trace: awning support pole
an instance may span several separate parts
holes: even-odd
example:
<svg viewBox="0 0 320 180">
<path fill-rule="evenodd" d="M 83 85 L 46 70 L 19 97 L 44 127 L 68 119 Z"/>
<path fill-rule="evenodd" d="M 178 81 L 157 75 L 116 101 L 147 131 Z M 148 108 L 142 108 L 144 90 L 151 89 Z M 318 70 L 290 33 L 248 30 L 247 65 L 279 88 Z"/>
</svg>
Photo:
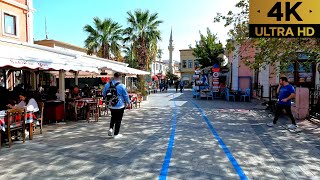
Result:
<svg viewBox="0 0 320 180">
<path fill-rule="evenodd" d="M 5 69 L 1 70 L 3 71 L 3 76 L 4 86 L 7 90 L 7 74 Z"/>
<path fill-rule="evenodd" d="M 65 72 L 64 70 L 60 70 L 59 73 L 59 91 L 60 99 L 61 101 L 65 101 Z"/>
<path fill-rule="evenodd" d="M 75 74 L 75 85 L 78 85 L 78 78 L 79 72 L 77 71 L 73 74 Z"/>
</svg>

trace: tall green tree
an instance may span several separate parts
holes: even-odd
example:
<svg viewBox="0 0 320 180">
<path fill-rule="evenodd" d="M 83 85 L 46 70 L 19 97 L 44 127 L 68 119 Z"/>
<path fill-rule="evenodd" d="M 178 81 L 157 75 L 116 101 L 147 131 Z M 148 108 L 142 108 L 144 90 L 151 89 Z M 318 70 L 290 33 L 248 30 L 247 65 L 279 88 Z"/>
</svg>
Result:
<svg viewBox="0 0 320 180">
<path fill-rule="evenodd" d="M 157 57 L 158 59 L 162 59 L 163 51 L 163 49 L 158 49 L 157 53 Z"/>
<path fill-rule="evenodd" d="M 123 51 L 125 55 L 124 57 L 125 61 L 125 63 L 128 63 L 130 67 L 135 68 L 137 68 L 137 62 L 135 57 L 135 53 L 133 51 L 133 47 L 131 46 L 125 46 Z"/>
<path fill-rule="evenodd" d="M 85 46 L 87 49 L 87 54 L 91 55 L 96 53 L 98 57 L 110 59 L 118 59 L 121 55 L 121 46 L 119 43 L 121 39 L 122 41 L 122 31 L 120 23 L 114 22 L 111 18 L 102 20 L 100 18 L 96 17 L 94 18 L 93 19 L 93 26 L 89 25 L 89 24 L 84 26 L 84 31 L 89 34 L 88 35 L 87 39 L 85 41 Z"/>
<path fill-rule="evenodd" d="M 320 62 L 320 46 L 319 39 L 305 38 L 249 38 L 249 0 L 239 0 L 235 7 L 237 8 L 236 12 L 230 11 L 226 14 L 218 13 L 216 17 L 214 18 L 214 22 L 225 22 L 225 27 L 229 27 L 231 28 L 229 32 L 230 40 L 227 45 L 227 49 L 229 52 L 234 51 L 236 46 L 240 45 L 245 46 L 241 49 L 253 49 L 254 53 L 244 53 L 242 54 L 238 51 L 244 64 L 245 64 L 252 69 L 257 69 L 262 68 L 268 65 L 276 65 L 280 68 L 280 72 L 286 68 L 291 64 L 298 60 L 298 56 L 300 52 L 306 53 L 309 57 L 309 61 L 306 61 L 306 65 L 313 62 Z"/>
<path fill-rule="evenodd" d="M 168 79 L 173 80 L 175 81 L 179 79 L 180 78 L 176 75 L 168 71 L 167 73 L 166 71 L 166 80 L 170 80 Z"/>
<path fill-rule="evenodd" d="M 152 13 L 148 10 L 144 11 L 140 10 L 136 10 L 133 12 L 127 12 L 128 17 L 127 19 L 129 27 L 125 29 L 124 34 L 126 36 L 125 41 L 131 43 L 134 49 L 133 51 L 135 54 L 139 68 L 143 70 L 148 70 L 150 61 L 151 61 L 155 58 L 154 54 L 157 50 L 156 46 L 158 41 L 161 40 L 159 26 L 164 21 L 158 20 L 158 13 Z"/>
<path fill-rule="evenodd" d="M 202 67 L 206 67 L 211 66 L 215 64 L 219 64 L 219 65 L 223 64 L 224 60 L 220 55 L 224 54 L 224 50 L 223 45 L 219 42 L 217 42 L 218 40 L 216 35 L 211 32 L 209 28 L 207 28 L 207 35 L 203 35 L 200 31 L 200 41 L 196 41 L 196 46 L 192 49 L 194 50 L 193 55 L 198 58 L 199 63 Z"/>
</svg>

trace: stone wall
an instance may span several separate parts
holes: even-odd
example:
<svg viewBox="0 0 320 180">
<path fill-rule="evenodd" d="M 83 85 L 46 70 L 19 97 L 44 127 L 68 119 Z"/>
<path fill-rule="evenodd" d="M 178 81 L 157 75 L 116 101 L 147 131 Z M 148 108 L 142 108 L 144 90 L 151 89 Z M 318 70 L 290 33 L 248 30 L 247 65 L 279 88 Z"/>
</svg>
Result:
<svg viewBox="0 0 320 180">
<path fill-rule="evenodd" d="M 292 107 L 292 111 L 295 118 L 300 120 L 305 119 L 309 117 L 309 89 L 307 88 L 303 88 L 297 87 L 296 90 L 296 96 L 294 105 Z"/>
</svg>

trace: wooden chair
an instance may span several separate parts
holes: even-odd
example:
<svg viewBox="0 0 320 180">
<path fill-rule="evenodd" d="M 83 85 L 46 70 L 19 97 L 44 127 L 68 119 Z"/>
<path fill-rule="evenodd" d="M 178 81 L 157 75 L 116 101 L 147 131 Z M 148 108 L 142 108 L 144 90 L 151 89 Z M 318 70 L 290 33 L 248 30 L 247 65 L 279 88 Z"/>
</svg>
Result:
<svg viewBox="0 0 320 180">
<path fill-rule="evenodd" d="M 102 112 L 105 116 L 105 114 L 108 114 L 108 110 L 104 102 L 103 103 L 103 98 L 101 97 L 96 97 L 94 98 L 98 103 L 99 117 L 102 116 Z M 100 101 L 102 101 L 102 104 L 100 104 Z"/>
<path fill-rule="evenodd" d="M 10 147 L 12 146 L 12 142 L 11 138 L 12 136 L 12 132 L 15 131 L 21 130 L 22 132 L 22 136 L 24 144 L 25 142 L 25 121 L 27 117 L 26 109 L 11 109 L 7 111 L 7 121 L 5 127 L 5 131 L 7 134 L 9 146 Z M 1 134 L 0 137 L 0 146 L 2 145 L 1 138 Z"/>
<path fill-rule="evenodd" d="M 35 122 L 33 122 L 33 124 L 34 130 L 37 126 L 37 124 L 38 121 L 39 122 L 40 130 L 40 134 L 42 134 L 43 123 L 43 119 L 44 115 L 43 117 L 44 107 L 44 102 L 39 102 L 38 105 L 40 113 L 40 117 L 37 117 L 37 121 L 37 122 Z"/>
<path fill-rule="evenodd" d="M 83 119 L 83 110 L 82 108 L 78 108 L 75 104 L 76 99 L 74 98 L 70 98 L 68 99 L 67 100 L 67 118 L 70 120 L 75 120 L 75 121 Z"/>
<path fill-rule="evenodd" d="M 99 115 L 99 101 L 96 100 L 92 102 L 88 102 L 89 117 L 87 117 L 88 123 L 90 122 L 90 117 L 94 117 L 96 122 L 98 121 Z"/>
<path fill-rule="evenodd" d="M 140 95 L 138 95 L 137 98 L 136 108 L 137 108 L 138 104 L 140 109 L 140 105 L 143 99 L 144 98 Z"/>
</svg>

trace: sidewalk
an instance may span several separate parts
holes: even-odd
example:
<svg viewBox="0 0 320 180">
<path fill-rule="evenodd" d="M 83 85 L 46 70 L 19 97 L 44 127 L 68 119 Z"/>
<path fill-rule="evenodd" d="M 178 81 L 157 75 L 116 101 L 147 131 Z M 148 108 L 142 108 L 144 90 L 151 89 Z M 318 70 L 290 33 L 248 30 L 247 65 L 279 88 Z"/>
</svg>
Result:
<svg viewBox="0 0 320 180">
<path fill-rule="evenodd" d="M 174 132 L 174 141 L 168 169 L 167 178 L 175 180 L 180 179 L 240 179 L 236 171 L 194 103 L 199 106 L 242 169 L 249 179 L 320 179 L 320 138 L 314 132 L 319 130 L 316 126 L 307 121 L 298 122 L 301 128 L 306 128 L 300 133 L 292 133 L 287 130 L 281 130 L 277 128 L 268 128 L 265 122 L 270 122 L 273 118 L 268 111 L 260 110 L 253 110 L 257 104 L 248 102 L 229 102 L 222 100 L 197 100 L 191 97 L 191 92 L 186 90 L 184 94 L 171 92 L 152 94 L 147 102 L 143 103 L 140 109 L 126 110 L 120 132 L 124 136 L 120 139 L 111 139 L 107 134 L 109 127 L 109 117 L 101 118 L 99 122 L 86 123 L 87 121 L 62 123 L 45 127 L 43 135 L 35 134 L 34 140 L 24 143 L 14 144 L 11 149 L 5 147 L 1 149 L 0 154 L 1 167 L 9 167 L 0 169 L 0 179 L 131 179 L 158 179 L 168 150 L 168 142 Z M 291 122 L 282 117 L 278 122 L 285 123 Z M 173 126 L 172 122 L 176 116 L 175 131 L 172 131 Z"/>
</svg>

